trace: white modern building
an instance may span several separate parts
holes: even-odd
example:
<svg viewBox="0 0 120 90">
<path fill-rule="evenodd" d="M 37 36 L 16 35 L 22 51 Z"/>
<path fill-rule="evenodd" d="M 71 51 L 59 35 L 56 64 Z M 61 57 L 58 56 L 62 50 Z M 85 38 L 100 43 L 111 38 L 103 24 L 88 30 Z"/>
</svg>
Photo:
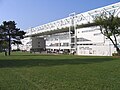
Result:
<svg viewBox="0 0 120 90">
<path fill-rule="evenodd" d="M 32 47 L 32 41 L 31 37 L 26 37 L 28 38 L 25 38 L 21 40 L 22 44 L 18 45 L 14 44 L 16 45 L 12 44 L 11 46 L 12 48 L 10 49 L 14 50 L 21 49 L 19 50 L 26 51 L 30 51 L 30 50 Z"/>
<path fill-rule="evenodd" d="M 112 13 L 114 10 L 116 15 L 120 16 L 120 2 L 114 4 L 100 8 L 86 12 L 78 14 L 73 13 L 69 14 L 69 17 L 58 20 L 42 25 L 32 28 L 28 29 L 26 35 L 25 34 L 26 38 L 22 41 L 24 41 L 24 45 L 20 48 L 29 51 L 31 47 L 32 49 L 32 42 L 31 37 L 39 37 L 43 36 L 46 41 L 46 50 L 52 51 L 56 51 L 71 52 L 75 51 L 77 55 L 90 55 L 107 56 L 111 56 L 112 54 L 112 53 L 116 52 L 114 47 L 110 41 L 104 36 L 101 33 L 98 26 L 91 25 L 88 27 L 89 26 L 80 27 L 81 25 L 86 24 L 91 24 L 96 16 L 98 16 L 102 13 L 104 12 L 106 14 Z M 120 46 L 120 37 L 117 38 L 118 40 Z"/>
</svg>

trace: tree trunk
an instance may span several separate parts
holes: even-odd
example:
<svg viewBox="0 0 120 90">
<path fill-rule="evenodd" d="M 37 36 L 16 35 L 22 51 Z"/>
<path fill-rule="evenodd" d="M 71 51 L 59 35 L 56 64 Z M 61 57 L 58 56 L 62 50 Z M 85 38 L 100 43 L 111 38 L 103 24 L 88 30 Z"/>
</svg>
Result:
<svg viewBox="0 0 120 90">
<path fill-rule="evenodd" d="M 108 37 L 112 42 L 114 46 L 115 47 L 118 54 L 120 57 L 120 50 L 118 46 L 117 47 L 117 43 L 113 43 L 115 42 L 109 37 Z"/>
<path fill-rule="evenodd" d="M 11 53 L 10 54 L 11 50 L 11 38 L 9 34 L 9 42 L 8 53 L 9 57 Z"/>
<path fill-rule="evenodd" d="M 7 50 L 5 50 L 5 56 L 7 56 Z"/>
<path fill-rule="evenodd" d="M 120 50 L 117 46 L 116 50 L 119 56 L 120 56 Z"/>
</svg>

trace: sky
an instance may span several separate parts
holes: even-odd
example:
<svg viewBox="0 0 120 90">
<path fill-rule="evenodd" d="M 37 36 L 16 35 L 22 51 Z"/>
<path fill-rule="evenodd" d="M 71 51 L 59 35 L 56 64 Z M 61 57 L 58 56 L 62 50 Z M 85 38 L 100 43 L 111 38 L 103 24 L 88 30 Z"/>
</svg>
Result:
<svg viewBox="0 0 120 90">
<path fill-rule="evenodd" d="M 70 13 L 76 12 L 75 13 L 77 14 L 101 7 L 112 4 L 119 2 L 120 2 L 120 0 L 0 0 L 0 23 L 1 25 L 3 21 L 7 21 L 11 20 L 16 22 L 17 23 L 17 27 L 23 30 L 30 29 L 28 28 L 39 26 L 37 25 L 42 25 L 53 21 L 68 17 Z"/>
</svg>

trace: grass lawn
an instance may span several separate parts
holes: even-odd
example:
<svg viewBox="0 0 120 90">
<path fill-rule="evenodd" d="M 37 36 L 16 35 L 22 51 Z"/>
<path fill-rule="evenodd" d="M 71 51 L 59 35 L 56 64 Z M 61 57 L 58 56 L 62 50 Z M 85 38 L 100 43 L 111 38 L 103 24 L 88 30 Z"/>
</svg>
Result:
<svg viewBox="0 0 120 90">
<path fill-rule="evenodd" d="M 0 90 L 120 90 L 120 57 L 99 57 L 91 56 L 93 57 L 87 56 L 82 56 L 64 55 L 40 55 L 36 54 L 20 53 L 14 53 L 13 52 L 11 56 L 4 56 L 1 52 L 0 55 Z"/>
</svg>

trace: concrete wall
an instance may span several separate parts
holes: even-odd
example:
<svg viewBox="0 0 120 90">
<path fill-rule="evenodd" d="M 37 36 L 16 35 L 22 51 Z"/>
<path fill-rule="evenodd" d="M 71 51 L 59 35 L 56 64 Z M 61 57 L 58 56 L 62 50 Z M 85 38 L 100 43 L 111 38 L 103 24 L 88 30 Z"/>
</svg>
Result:
<svg viewBox="0 0 120 90">
<path fill-rule="evenodd" d="M 45 49 L 46 44 L 44 38 L 38 37 L 33 37 L 32 40 L 32 48 L 35 49 L 33 48 L 38 48 Z"/>
</svg>

